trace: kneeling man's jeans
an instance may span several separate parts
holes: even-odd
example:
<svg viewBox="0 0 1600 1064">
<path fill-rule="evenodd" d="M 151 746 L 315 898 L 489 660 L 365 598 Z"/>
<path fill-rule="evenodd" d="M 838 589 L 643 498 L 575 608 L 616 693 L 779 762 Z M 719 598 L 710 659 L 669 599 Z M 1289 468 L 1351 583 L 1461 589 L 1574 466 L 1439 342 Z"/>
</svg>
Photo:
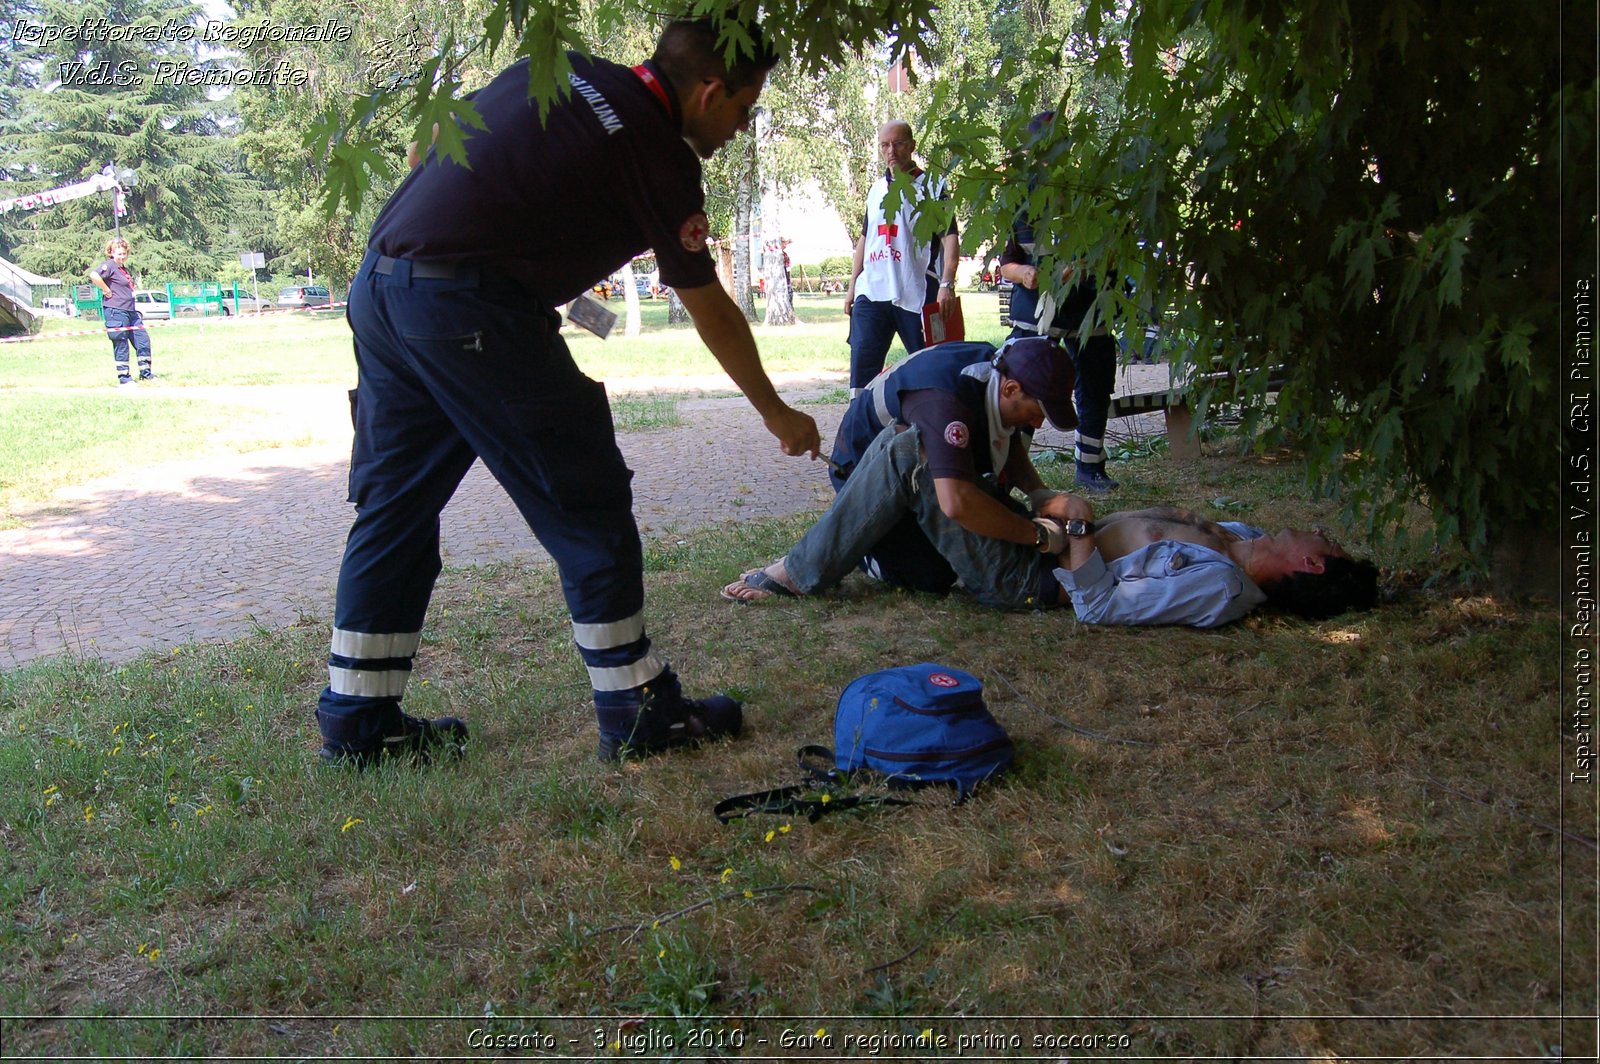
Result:
<svg viewBox="0 0 1600 1064">
<path fill-rule="evenodd" d="M 969 592 L 989 606 L 1019 609 L 1053 608 L 1062 605 L 1054 570 L 1058 560 L 1027 545 L 977 535 L 944 515 L 921 453 L 920 432 L 914 427 L 896 433 L 893 427 L 883 430 L 865 452 L 827 512 L 788 553 L 785 568 L 799 590 L 808 595 L 833 588 L 907 513 L 913 514 L 931 542 L 954 569 Z"/>
</svg>

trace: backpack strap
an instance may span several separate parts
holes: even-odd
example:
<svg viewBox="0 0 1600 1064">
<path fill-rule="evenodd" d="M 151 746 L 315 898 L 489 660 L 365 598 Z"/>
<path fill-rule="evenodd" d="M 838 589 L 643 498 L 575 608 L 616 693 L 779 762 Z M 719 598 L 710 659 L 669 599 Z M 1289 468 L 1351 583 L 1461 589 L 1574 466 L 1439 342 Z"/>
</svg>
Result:
<svg viewBox="0 0 1600 1064">
<path fill-rule="evenodd" d="M 914 803 L 899 798 L 877 795 L 851 795 L 820 797 L 802 797 L 809 792 L 815 792 L 818 784 L 831 784 L 841 782 L 840 773 L 832 767 L 834 760 L 833 752 L 825 746 L 809 745 L 798 750 L 797 761 L 811 782 L 729 797 L 717 803 L 712 812 L 723 824 L 754 814 L 800 815 L 815 823 L 828 813 L 840 810 L 883 805 L 906 806 Z M 810 761 L 814 758 L 821 759 L 829 768 L 820 769 Z"/>
<path fill-rule="evenodd" d="M 714 814 L 723 824 L 754 814 L 801 815 L 814 824 L 829 812 L 876 806 L 907 806 L 914 804 L 904 799 L 878 795 L 849 795 L 828 799 L 800 797 L 816 788 L 808 785 L 797 785 L 730 797 L 719 802 L 713 809 Z"/>
<path fill-rule="evenodd" d="M 797 763 L 808 779 L 813 782 L 826 783 L 840 782 L 841 776 L 836 767 L 834 752 L 826 747 L 813 744 L 801 747 L 797 752 Z M 811 759 L 820 760 L 825 767 L 820 769 Z"/>
</svg>

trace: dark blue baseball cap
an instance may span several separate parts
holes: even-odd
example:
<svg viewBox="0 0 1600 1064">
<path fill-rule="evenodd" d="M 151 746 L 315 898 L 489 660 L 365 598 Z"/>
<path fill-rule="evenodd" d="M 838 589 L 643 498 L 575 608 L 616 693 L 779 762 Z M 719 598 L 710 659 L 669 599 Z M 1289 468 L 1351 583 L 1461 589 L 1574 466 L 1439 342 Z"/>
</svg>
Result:
<svg viewBox="0 0 1600 1064">
<path fill-rule="evenodd" d="M 1067 431 L 1078 425 L 1074 400 L 1075 370 L 1068 352 L 1055 340 L 1040 335 L 1010 339 L 999 350 L 999 369 L 1005 377 L 1018 381 L 1027 395 L 1041 403 L 1047 420 L 1058 430 Z"/>
</svg>

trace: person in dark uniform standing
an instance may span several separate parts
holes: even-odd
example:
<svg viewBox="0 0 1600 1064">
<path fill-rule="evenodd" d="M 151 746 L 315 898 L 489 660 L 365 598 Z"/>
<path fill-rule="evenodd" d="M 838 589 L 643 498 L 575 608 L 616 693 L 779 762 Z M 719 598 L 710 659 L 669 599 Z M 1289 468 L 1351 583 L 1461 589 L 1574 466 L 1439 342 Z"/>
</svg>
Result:
<svg viewBox="0 0 1600 1064">
<path fill-rule="evenodd" d="M 753 54 L 727 65 L 711 21 L 677 21 L 665 28 L 652 59 L 632 69 L 572 52 L 569 93 L 542 118 L 529 96 L 526 60 L 512 65 L 472 98 L 488 130 L 469 134 L 467 167 L 433 156 L 414 169 L 380 213 L 348 301 L 358 369 L 350 495 L 357 509 L 339 576 L 327 686 L 317 706 L 324 761 L 364 766 L 388 753 L 424 761 L 435 750 L 460 751 L 467 725 L 452 716 L 423 721 L 400 711 L 431 590 L 439 571 L 439 514 L 474 460 L 482 458 L 558 565 L 578 649 L 591 677 L 603 761 L 740 731 L 742 707 L 726 696 L 690 700 L 645 631 L 641 546 L 633 514 L 629 471 L 618 448 L 604 386 L 579 372 L 560 334 L 557 306 L 577 298 L 640 252 L 654 248 L 663 284 L 676 289 L 705 344 L 762 417 L 786 455 L 817 454 L 821 445 L 813 419 L 782 402 L 764 370 L 747 322 L 717 281 L 708 243 L 700 164 L 744 128 L 776 57 L 752 24 Z"/>
<path fill-rule="evenodd" d="M 136 353 L 139 381 L 153 380 L 152 351 L 149 334 L 143 327 L 142 314 L 137 310 L 134 295 L 135 282 L 126 265 L 131 250 L 126 239 L 118 237 L 107 242 L 105 247 L 106 259 L 88 273 L 90 281 L 101 290 L 103 298 L 102 311 L 103 321 L 112 344 L 119 386 L 134 384 L 129 363 L 129 348 L 131 344 Z"/>
<path fill-rule="evenodd" d="M 1035 246 L 1033 219 L 1019 217 L 1014 224 L 1012 235 L 999 260 L 1001 278 L 1013 282 L 1009 313 L 1013 328 L 1011 336 L 1042 335 L 1061 339 L 1070 353 L 1077 372 L 1076 399 L 1076 484 L 1089 493 L 1103 494 L 1120 486 L 1106 474 L 1105 434 L 1115 382 L 1118 345 L 1105 322 L 1095 319 L 1083 333 L 1088 316 L 1096 314 L 1097 285 L 1094 278 L 1083 275 L 1072 264 L 1064 268 L 1059 286 L 1041 276 L 1037 265 L 1046 250 Z M 1030 122 L 1029 131 L 1036 138 L 1044 137 L 1054 117 L 1053 112 L 1045 112 Z"/>
</svg>

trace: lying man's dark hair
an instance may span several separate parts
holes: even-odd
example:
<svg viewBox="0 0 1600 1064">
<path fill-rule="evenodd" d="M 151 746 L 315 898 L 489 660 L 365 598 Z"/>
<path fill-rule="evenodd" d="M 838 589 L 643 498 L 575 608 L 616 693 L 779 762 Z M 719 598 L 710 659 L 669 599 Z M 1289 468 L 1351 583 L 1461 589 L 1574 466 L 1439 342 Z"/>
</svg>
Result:
<svg viewBox="0 0 1600 1064">
<path fill-rule="evenodd" d="M 1324 558 L 1325 565 L 1322 573 L 1298 572 L 1261 587 L 1269 606 L 1313 620 L 1326 619 L 1347 611 L 1371 609 L 1378 601 L 1377 567 L 1370 561 L 1330 555 Z"/>
<path fill-rule="evenodd" d="M 779 54 L 765 39 L 760 26 L 753 22 L 744 26 L 752 47 L 752 55 L 740 53 L 731 66 L 725 62 L 719 43 L 719 24 L 709 17 L 671 22 L 662 33 L 652 59 L 680 91 L 692 86 L 706 76 L 722 80 L 729 95 L 736 93 L 760 80 L 778 62 Z"/>
</svg>

